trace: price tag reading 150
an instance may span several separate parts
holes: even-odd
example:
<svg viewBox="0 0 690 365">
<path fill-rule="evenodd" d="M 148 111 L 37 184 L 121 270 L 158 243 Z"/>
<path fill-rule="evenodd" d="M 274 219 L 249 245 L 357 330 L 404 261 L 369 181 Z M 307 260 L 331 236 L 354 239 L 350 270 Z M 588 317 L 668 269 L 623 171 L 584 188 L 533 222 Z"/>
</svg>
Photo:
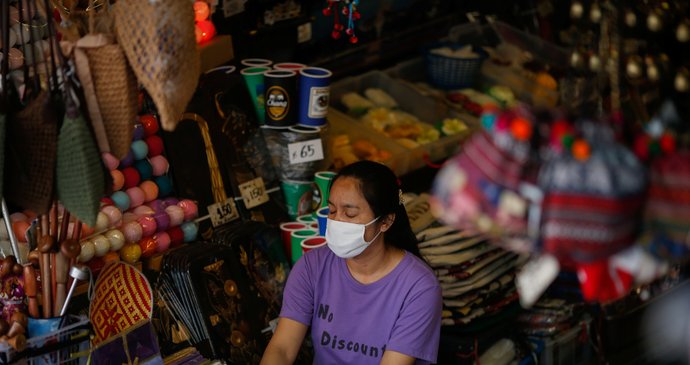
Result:
<svg viewBox="0 0 690 365">
<path fill-rule="evenodd" d="M 224 224 L 228 223 L 240 217 L 236 207 L 233 197 L 226 200 L 226 201 L 210 205 L 207 207 L 212 223 L 213 227 L 217 227 Z"/>
<path fill-rule="evenodd" d="M 270 199 L 266 191 L 264 183 L 262 178 L 259 177 L 239 185 L 240 192 L 241 194 L 246 208 L 250 209 L 266 202 Z"/>
<path fill-rule="evenodd" d="M 289 160 L 290 164 L 294 164 L 315 161 L 322 160 L 324 157 L 322 143 L 320 138 L 288 144 Z"/>
</svg>

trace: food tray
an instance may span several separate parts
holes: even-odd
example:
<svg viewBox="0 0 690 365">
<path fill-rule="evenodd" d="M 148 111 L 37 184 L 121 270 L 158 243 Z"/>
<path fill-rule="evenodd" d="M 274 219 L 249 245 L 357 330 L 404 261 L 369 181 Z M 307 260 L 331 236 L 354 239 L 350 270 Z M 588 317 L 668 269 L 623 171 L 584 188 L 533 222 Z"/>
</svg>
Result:
<svg viewBox="0 0 690 365">
<path fill-rule="evenodd" d="M 386 140 L 396 144 L 405 150 L 409 158 L 405 173 L 423 167 L 430 161 L 440 161 L 455 153 L 463 140 L 467 137 L 477 128 L 479 124 L 477 119 L 467 114 L 460 113 L 452 109 L 444 102 L 424 95 L 408 84 L 392 78 L 380 71 L 372 71 L 359 76 L 342 79 L 331 86 L 331 94 L 332 106 L 346 114 L 346 109 L 340 102 L 341 97 L 348 92 L 356 92 L 362 95 L 367 88 L 380 88 L 396 100 L 400 109 L 415 116 L 421 121 L 432 125 L 445 118 L 457 118 L 462 120 L 469 128 L 467 132 L 449 136 L 442 136 L 436 141 L 413 148 L 406 148 L 393 139 L 361 122 L 358 118 L 347 116 L 359 128 L 369 127 L 368 132 L 377 139 Z"/>
</svg>

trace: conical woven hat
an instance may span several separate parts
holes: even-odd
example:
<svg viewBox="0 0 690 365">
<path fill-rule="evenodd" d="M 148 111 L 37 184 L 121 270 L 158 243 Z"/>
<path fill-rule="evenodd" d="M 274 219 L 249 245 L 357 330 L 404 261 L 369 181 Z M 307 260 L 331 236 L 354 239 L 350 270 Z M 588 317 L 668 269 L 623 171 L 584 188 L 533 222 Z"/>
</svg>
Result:
<svg viewBox="0 0 690 365">
<path fill-rule="evenodd" d="M 120 0 L 114 6 L 116 31 L 118 42 L 122 47 L 139 81 L 151 96 L 157 108 L 163 129 L 173 131 L 195 90 L 199 76 L 200 62 L 195 43 L 194 12 L 190 2 L 185 0 Z"/>
</svg>

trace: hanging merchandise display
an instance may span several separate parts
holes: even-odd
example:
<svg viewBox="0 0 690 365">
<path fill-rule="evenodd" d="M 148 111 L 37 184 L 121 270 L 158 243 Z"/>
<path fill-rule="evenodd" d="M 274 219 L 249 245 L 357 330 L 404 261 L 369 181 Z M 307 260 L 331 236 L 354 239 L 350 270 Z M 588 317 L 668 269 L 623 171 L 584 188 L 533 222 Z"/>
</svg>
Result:
<svg viewBox="0 0 690 365">
<path fill-rule="evenodd" d="M 322 12 L 324 16 L 333 16 L 334 20 L 334 25 L 331 33 L 331 37 L 336 40 L 341 38 L 343 31 L 349 38 L 349 42 L 352 44 L 356 44 L 359 40 L 356 35 L 355 30 L 355 21 L 358 21 L 362 17 L 358 10 L 359 0 L 327 0 L 327 5 Z M 347 25 L 344 25 L 340 20 L 340 14 L 347 19 Z"/>
<path fill-rule="evenodd" d="M 167 131 L 174 130 L 194 92 L 198 81 L 200 61 L 196 48 L 194 28 L 194 10 L 187 2 L 171 1 L 143 2 L 138 1 L 122 0 L 113 5 L 117 38 L 138 80 L 152 97 L 159 115 L 162 128 Z"/>
</svg>

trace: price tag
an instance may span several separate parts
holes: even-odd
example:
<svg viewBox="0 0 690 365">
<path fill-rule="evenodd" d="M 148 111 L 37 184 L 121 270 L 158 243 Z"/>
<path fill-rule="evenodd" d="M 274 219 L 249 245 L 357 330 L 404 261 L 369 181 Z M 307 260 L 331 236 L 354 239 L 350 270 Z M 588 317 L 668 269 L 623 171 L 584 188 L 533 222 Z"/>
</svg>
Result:
<svg viewBox="0 0 690 365">
<path fill-rule="evenodd" d="M 226 201 L 210 205 L 207 207 L 212 223 L 213 227 L 217 227 L 224 224 L 228 223 L 240 217 L 236 207 L 233 197 L 226 200 Z"/>
<path fill-rule="evenodd" d="M 521 271 L 517 273 L 515 280 L 520 299 L 520 302 L 523 308 L 529 308 L 535 303 L 557 276 L 560 270 L 560 266 L 557 259 L 553 256 L 548 254 L 542 254 L 541 256 L 532 259 L 524 265 Z"/>
<path fill-rule="evenodd" d="M 295 164 L 314 161 L 322 160 L 324 157 L 322 143 L 320 138 L 301 142 L 292 143 L 288 145 L 289 160 L 290 164 Z"/>
<path fill-rule="evenodd" d="M 269 197 L 266 191 L 264 183 L 262 177 L 257 178 L 249 181 L 239 185 L 239 188 L 246 208 L 250 209 L 260 205 L 268 201 Z"/>
</svg>

